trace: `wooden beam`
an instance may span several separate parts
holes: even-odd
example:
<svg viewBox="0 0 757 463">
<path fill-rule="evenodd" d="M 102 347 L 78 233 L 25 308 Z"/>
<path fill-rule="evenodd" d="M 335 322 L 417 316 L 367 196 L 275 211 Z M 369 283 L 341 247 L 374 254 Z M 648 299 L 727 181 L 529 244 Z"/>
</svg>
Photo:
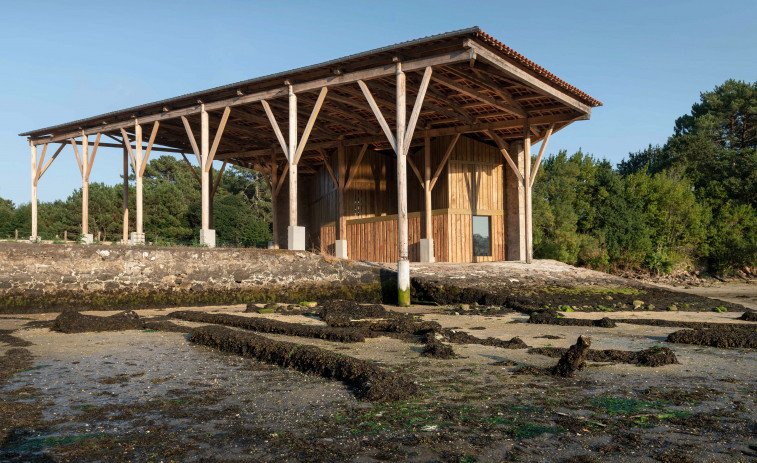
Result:
<svg viewBox="0 0 757 463">
<path fill-rule="evenodd" d="M 517 166 L 512 159 L 507 149 L 506 143 L 496 133 L 487 131 L 486 133 L 489 135 L 496 144 L 498 148 L 515 174 L 518 178 L 520 182 L 524 182 L 524 177 L 517 167 Z"/>
<path fill-rule="evenodd" d="M 397 142 L 382 113 L 366 84 L 361 79 L 358 83 L 364 95 L 387 138 L 393 150 L 397 151 Z"/>
<path fill-rule="evenodd" d="M 198 183 L 199 184 L 203 183 L 202 182 L 200 178 L 196 172 L 195 171 L 192 165 L 184 153 L 181 153 L 182 157 L 186 163 L 189 167 L 193 175 L 196 179 Z"/>
<path fill-rule="evenodd" d="M 37 178 L 37 182 L 42 177 L 51 164 L 57 157 L 66 145 L 66 143 L 61 143 L 60 147 L 57 149 L 53 156 L 49 159 L 47 163 L 42 170 L 38 173 Z"/>
<path fill-rule="evenodd" d="M 329 175 L 331 178 L 335 187 L 338 187 L 338 182 L 328 159 L 327 160 L 326 151 L 323 149 L 318 149 L 319 152 Z"/>
<path fill-rule="evenodd" d="M 364 144 L 362 147 L 356 160 L 351 168 L 344 187 L 345 190 L 349 188 L 355 177 L 358 169 L 366 152 L 367 152 L 368 144 Z"/>
<path fill-rule="evenodd" d="M 524 111 L 503 102 L 500 102 L 489 96 L 481 93 L 478 91 L 467 87 L 443 76 L 436 75 L 431 78 L 437 82 L 463 94 L 488 104 L 499 109 L 522 118 L 527 117 L 527 113 Z"/>
<path fill-rule="evenodd" d="M 404 140 L 405 154 L 407 154 L 415 129 L 425 96 L 432 74 L 432 67 L 427 67 L 424 72 L 423 78 L 418 91 L 411 116 L 406 128 L 405 133 Z"/>
<path fill-rule="evenodd" d="M 35 160 L 32 173 L 34 183 L 38 182 L 38 181 L 42 167 L 43 166 L 48 144 L 43 145 L 43 150 L 38 162 L 36 159 L 36 147 L 34 148 L 35 154 Z"/>
<path fill-rule="evenodd" d="M 421 175 L 419 170 L 410 156 L 408 154 L 407 159 L 407 161 L 411 168 L 421 185 L 421 187 L 425 189 L 425 186 L 424 181 Z"/>
<path fill-rule="evenodd" d="M 92 168 L 96 154 L 98 149 L 101 136 L 101 133 L 98 133 L 96 139 L 95 143 L 93 148 L 91 157 L 88 163 L 87 174 L 86 172 L 86 177 L 88 180 L 92 169 Z M 44 156 L 44 152 L 43 150 L 43 154 Z"/>
<path fill-rule="evenodd" d="M 298 164 L 300 158 L 305 147 L 315 122 L 326 97 L 328 88 L 323 86 L 317 99 L 302 135 L 296 151 L 294 164 Z"/>
<path fill-rule="evenodd" d="M 231 107 L 226 107 L 223 114 L 215 135 L 212 146 L 209 153 L 207 163 L 206 161 L 205 169 L 209 171 L 210 167 L 211 166 L 224 131 L 231 109 Z"/>
<path fill-rule="evenodd" d="M 132 163 L 132 167 L 135 175 L 138 173 L 136 161 L 131 145 L 128 135 L 124 129 L 121 129 L 123 140 L 125 141 L 125 145 L 124 145 L 127 149 Z"/>
<path fill-rule="evenodd" d="M 481 45 L 471 41 L 470 44 L 471 50 L 475 53 L 479 59 L 491 64 L 506 75 L 525 83 L 538 92 L 556 99 L 570 107 L 588 116 L 591 114 L 591 107 L 579 101 L 575 98 L 555 88 L 551 85 L 534 76 L 525 70 L 487 49 Z"/>
<path fill-rule="evenodd" d="M 82 161 L 76 143 L 73 143 L 73 138 L 72 141 L 71 145 L 72 144 L 76 157 L 77 162 L 81 173 L 83 175 L 84 173 Z"/>
<path fill-rule="evenodd" d="M 434 174 L 430 184 L 430 191 L 433 189 L 442 171 L 451 155 L 454 148 L 461 135 L 458 132 L 448 146 L 442 159 L 442 160 Z"/>
<path fill-rule="evenodd" d="M 217 178 L 212 189 L 211 194 L 211 198 L 213 198 L 214 197 L 222 179 L 222 176 L 225 170 L 227 165 L 227 161 L 224 161 L 222 166 L 218 173 Z"/>
<path fill-rule="evenodd" d="M 203 164 L 199 148 L 198 147 L 195 136 L 194 137 L 193 132 L 188 120 L 185 116 L 181 116 L 181 119 L 185 128 L 186 133 L 191 145 L 193 152 L 197 159 L 199 165 L 202 166 Z M 122 128 L 122 133 L 126 134 L 125 133 Z"/>
<path fill-rule="evenodd" d="M 261 102 L 267 116 L 277 138 L 283 151 L 286 158 L 289 159 L 288 151 L 288 147 L 278 124 L 267 101 L 263 99 Z"/>
<path fill-rule="evenodd" d="M 150 154 L 152 150 L 154 141 L 158 131 L 159 125 L 159 121 L 155 121 L 152 128 L 151 135 L 148 142 L 142 162 L 140 169 L 140 176 L 143 176 Z M 139 140 L 139 144 L 143 141 Z"/>
<path fill-rule="evenodd" d="M 555 124 L 551 124 L 547 130 L 542 141 L 542 145 L 541 146 L 530 176 L 530 183 L 529 187 L 533 187 L 534 180 L 537 173 L 551 135 L 554 129 Z"/>
<path fill-rule="evenodd" d="M 289 169 L 289 163 L 285 163 L 282 172 L 281 176 L 276 187 L 275 194 L 278 195 L 282 187 L 288 171 Z"/>
</svg>

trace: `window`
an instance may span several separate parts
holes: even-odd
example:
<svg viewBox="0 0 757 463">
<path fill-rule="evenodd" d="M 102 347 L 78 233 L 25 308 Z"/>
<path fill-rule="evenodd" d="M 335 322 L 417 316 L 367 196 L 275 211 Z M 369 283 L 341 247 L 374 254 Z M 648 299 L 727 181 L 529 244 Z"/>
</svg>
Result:
<svg viewBox="0 0 757 463">
<path fill-rule="evenodd" d="M 491 235 L 491 216 L 472 216 L 473 250 L 473 256 L 492 256 Z"/>
</svg>

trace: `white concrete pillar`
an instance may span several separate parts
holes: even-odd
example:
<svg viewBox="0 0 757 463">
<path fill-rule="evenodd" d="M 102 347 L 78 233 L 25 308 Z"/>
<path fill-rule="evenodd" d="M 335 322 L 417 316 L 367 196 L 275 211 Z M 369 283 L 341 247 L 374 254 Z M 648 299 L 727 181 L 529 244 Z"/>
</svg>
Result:
<svg viewBox="0 0 757 463">
<path fill-rule="evenodd" d="M 122 229 L 123 227 L 122 244 L 128 244 L 128 225 L 129 215 L 128 196 L 129 190 L 128 186 L 129 168 L 129 158 L 127 149 L 124 145 L 123 152 L 123 193 L 122 198 L 123 218 Z"/>
<path fill-rule="evenodd" d="M 131 233 L 130 244 L 135 245 L 145 245 L 145 237 L 143 227 L 143 187 L 141 171 L 142 161 L 142 151 L 143 147 L 142 128 L 137 120 L 135 123 L 135 162 L 136 166 L 135 175 L 135 186 L 136 218 L 136 231 Z"/>
<path fill-rule="evenodd" d="M 31 230 L 30 241 L 34 242 L 38 241 L 38 228 L 37 199 L 37 155 L 37 149 L 35 144 L 31 144 Z"/>
<path fill-rule="evenodd" d="M 530 185 L 531 159 L 531 136 L 529 123 L 527 121 L 524 127 L 524 181 L 525 203 L 525 257 L 526 263 L 532 263 L 533 252 L 532 219 L 532 189 Z"/>
<path fill-rule="evenodd" d="M 200 145 L 201 163 L 201 219 L 200 244 L 209 247 L 215 247 L 215 230 L 210 228 L 210 176 L 208 168 L 210 144 L 209 135 L 209 116 L 203 105 L 201 113 L 201 141 Z"/>
<path fill-rule="evenodd" d="M 297 98 L 290 84 L 289 89 L 289 138 L 288 151 L 287 155 L 289 164 L 289 215 L 288 238 L 287 247 L 291 250 L 305 250 L 306 245 L 305 234 L 305 227 L 298 226 L 298 216 L 297 203 L 298 199 L 297 172 L 297 160 L 295 159 L 298 141 L 297 116 Z"/>
</svg>

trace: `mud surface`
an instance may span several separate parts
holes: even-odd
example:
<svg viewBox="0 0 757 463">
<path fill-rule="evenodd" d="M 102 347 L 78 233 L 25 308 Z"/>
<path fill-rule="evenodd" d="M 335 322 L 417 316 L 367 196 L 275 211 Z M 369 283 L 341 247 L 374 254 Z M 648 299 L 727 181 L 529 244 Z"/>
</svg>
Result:
<svg viewBox="0 0 757 463">
<path fill-rule="evenodd" d="M 343 381 L 356 389 L 358 397 L 373 401 L 388 401 L 405 400 L 421 394 L 418 387 L 400 375 L 386 371 L 374 364 L 355 358 L 338 354 L 313 346 L 306 346 L 288 342 L 278 341 L 225 327 L 213 326 L 204 326 L 192 331 L 190 341 L 239 355 L 264 361 L 310 374 L 314 374 Z"/>
<path fill-rule="evenodd" d="M 535 324 L 546 324 L 566 326 L 593 326 L 607 328 L 615 328 L 616 326 L 615 321 L 606 317 L 604 317 L 598 320 L 570 318 L 563 316 L 552 310 L 543 310 L 531 314 L 528 321 Z"/>
<path fill-rule="evenodd" d="M 670 334 L 667 339 L 668 342 L 675 343 L 693 344 L 707 346 L 723 348 L 749 348 L 753 349 L 757 348 L 757 330 L 740 330 L 714 329 L 682 330 Z"/>
</svg>

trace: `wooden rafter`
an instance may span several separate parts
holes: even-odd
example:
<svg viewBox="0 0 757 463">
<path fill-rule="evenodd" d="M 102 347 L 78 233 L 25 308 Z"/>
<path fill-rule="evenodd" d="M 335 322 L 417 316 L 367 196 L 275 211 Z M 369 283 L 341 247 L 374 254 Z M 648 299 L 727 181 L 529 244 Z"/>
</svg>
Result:
<svg viewBox="0 0 757 463">
<path fill-rule="evenodd" d="M 130 140 L 128 135 L 122 127 L 121 131 L 124 142 L 124 146 L 126 147 L 130 157 L 132 165 L 133 170 L 136 176 L 138 172 L 136 160 L 135 156 L 132 149 Z"/>
<path fill-rule="evenodd" d="M 188 120 L 185 116 L 181 116 L 181 119 L 184 125 L 186 133 L 191 145 L 192 150 L 194 153 L 200 166 L 203 164 L 201 155 L 194 135 L 190 124 Z M 126 134 L 125 133 L 122 128 L 122 133 Z"/>
<path fill-rule="evenodd" d="M 359 79 L 358 83 L 376 118 L 392 148 L 396 153 L 397 145 L 396 140 L 383 115 L 373 96 L 365 83 Z"/>
<path fill-rule="evenodd" d="M 555 124 L 551 124 L 545 133 L 539 152 L 531 173 L 530 178 L 530 183 L 529 187 L 533 187 L 534 180 L 539 168 L 543 155 L 545 151 L 551 135 L 553 132 Z"/>
<path fill-rule="evenodd" d="M 217 149 L 223 135 L 229 116 L 231 110 L 231 106 L 225 108 L 219 125 L 217 129 L 216 134 L 213 141 L 212 146 L 207 159 L 203 165 L 206 172 L 209 172 L 209 170 L 215 157 Z"/>
<path fill-rule="evenodd" d="M 465 86 L 453 80 L 437 74 L 431 78 L 436 82 L 452 89 L 460 93 L 488 104 L 494 107 L 519 117 L 527 117 L 527 113 L 524 111 L 508 104 L 498 101 L 493 98 L 478 91 Z"/>
<path fill-rule="evenodd" d="M 328 91 L 328 87 L 323 87 L 320 92 L 318 98 L 315 103 L 307 124 L 302 134 L 294 156 L 294 164 L 298 164 L 299 160 L 306 145 L 309 137 L 324 101 Z"/>
<path fill-rule="evenodd" d="M 523 175 L 517 167 L 517 166 L 512 159 L 507 149 L 507 145 L 502 138 L 497 135 L 494 131 L 487 131 L 486 133 L 494 140 L 498 148 L 517 177 L 522 184 L 524 181 Z"/>
</svg>

